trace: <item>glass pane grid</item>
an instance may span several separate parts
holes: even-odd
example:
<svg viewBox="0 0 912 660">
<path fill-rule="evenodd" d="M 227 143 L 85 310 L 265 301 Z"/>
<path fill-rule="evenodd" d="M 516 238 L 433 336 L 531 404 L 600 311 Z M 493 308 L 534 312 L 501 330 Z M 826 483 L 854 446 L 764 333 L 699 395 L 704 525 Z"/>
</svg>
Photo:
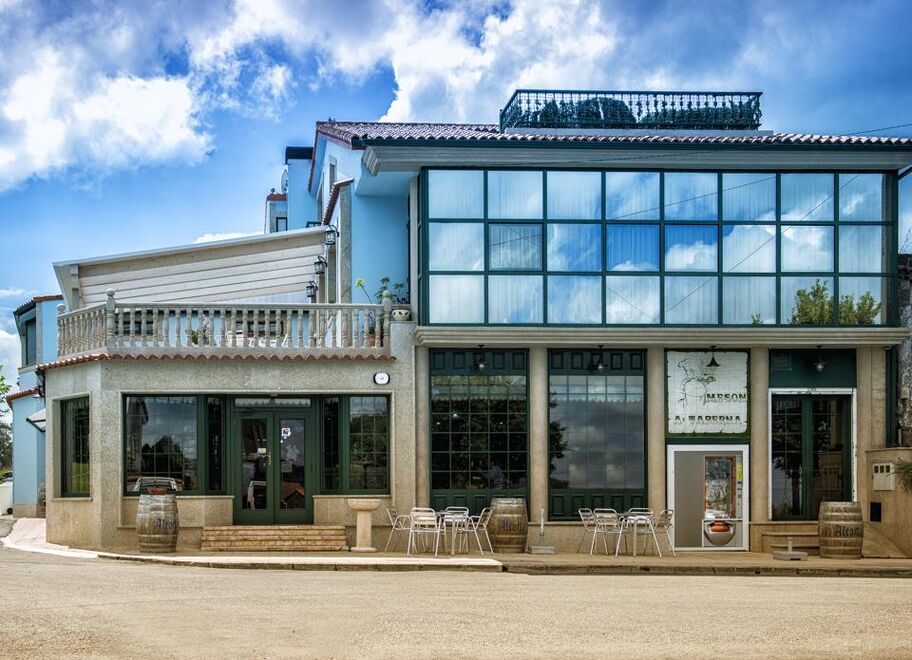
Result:
<svg viewBox="0 0 912 660">
<path fill-rule="evenodd" d="M 882 174 L 863 173 L 575 172 L 548 171 L 541 184 L 545 200 L 544 224 L 533 223 L 524 231 L 535 249 L 502 249 L 503 228 L 524 225 L 488 224 L 485 262 L 475 284 L 459 283 L 473 292 L 458 305 L 448 302 L 457 292 L 440 282 L 449 271 L 432 269 L 431 323 L 551 325 L 633 325 L 662 323 L 670 325 L 765 325 L 799 323 L 809 325 L 864 325 L 885 323 L 892 290 L 892 242 L 884 204 L 886 180 Z M 496 172 L 498 196 L 520 194 L 503 190 L 513 186 L 538 200 L 529 187 L 540 171 L 509 172 L 488 170 L 488 182 Z M 820 324 L 825 315 L 792 314 L 800 304 L 799 291 L 820 297 L 824 286 L 834 311 Z M 597 310 L 595 285 L 583 275 L 604 276 L 604 303 Z M 498 275 L 518 275 L 524 271 L 544 272 L 544 279 L 496 279 Z M 604 195 L 596 201 L 594 177 L 601 176 Z M 531 212 L 507 216 L 497 213 L 488 217 L 541 218 Z M 624 294 L 637 290 L 645 292 L 634 299 Z M 657 273 L 654 281 L 641 275 L 645 272 Z M 844 302 L 843 285 L 853 298 Z M 844 275 L 870 277 L 849 280 Z"/>
<path fill-rule="evenodd" d="M 432 381 L 431 401 L 432 423 L 431 442 L 432 490 L 494 490 L 524 488 L 527 481 L 527 417 L 526 380 L 524 376 L 478 376 L 434 375 Z"/>
</svg>

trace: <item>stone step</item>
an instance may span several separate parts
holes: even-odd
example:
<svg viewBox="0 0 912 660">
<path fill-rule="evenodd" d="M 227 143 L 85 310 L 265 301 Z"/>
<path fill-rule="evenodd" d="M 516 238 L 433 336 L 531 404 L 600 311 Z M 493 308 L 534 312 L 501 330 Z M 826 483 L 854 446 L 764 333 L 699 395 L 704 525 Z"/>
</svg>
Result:
<svg viewBox="0 0 912 660">
<path fill-rule="evenodd" d="M 346 550 L 347 546 L 343 543 L 336 543 L 332 544 L 271 544 L 253 545 L 241 544 L 219 545 L 201 544 L 201 552 L 336 552 Z"/>
<path fill-rule="evenodd" d="M 203 530 L 202 535 L 206 538 L 315 538 L 339 536 L 345 534 L 344 530 L 329 530 L 306 532 L 308 531 L 290 532 L 248 532 L 250 531 L 231 533 L 233 532 L 210 532 Z"/>
<path fill-rule="evenodd" d="M 231 526 L 206 527 L 202 530 L 200 550 L 218 552 L 299 552 L 338 551 L 347 549 L 346 527 L 337 525 L 276 525 L 262 526 L 241 525 Z"/>
</svg>

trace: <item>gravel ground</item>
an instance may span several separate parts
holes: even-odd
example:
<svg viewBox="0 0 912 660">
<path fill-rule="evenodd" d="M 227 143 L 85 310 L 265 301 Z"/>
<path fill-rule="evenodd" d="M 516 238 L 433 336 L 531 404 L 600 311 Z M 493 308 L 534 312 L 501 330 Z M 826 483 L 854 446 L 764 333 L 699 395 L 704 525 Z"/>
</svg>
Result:
<svg viewBox="0 0 912 660">
<path fill-rule="evenodd" d="M 0 657 L 323 657 L 342 658 L 389 657 L 700 657 L 912 657 L 910 622 L 912 579 L 644 576 L 546 576 L 445 572 L 316 572 L 190 568 L 62 558 L 0 549 Z"/>
</svg>

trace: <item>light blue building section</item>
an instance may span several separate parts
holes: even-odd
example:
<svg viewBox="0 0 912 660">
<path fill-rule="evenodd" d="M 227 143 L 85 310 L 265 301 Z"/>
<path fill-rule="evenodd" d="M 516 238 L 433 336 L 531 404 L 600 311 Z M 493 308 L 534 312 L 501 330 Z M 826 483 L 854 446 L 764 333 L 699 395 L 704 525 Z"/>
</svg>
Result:
<svg viewBox="0 0 912 660">
<path fill-rule="evenodd" d="M 45 433 L 28 420 L 45 409 L 45 401 L 38 391 L 15 399 L 11 402 L 13 443 L 13 511 L 15 516 L 33 516 L 38 513 L 39 491 L 45 480 Z M 17 392 L 41 388 L 35 368 L 38 364 L 53 362 L 57 356 L 57 305 L 63 301 L 58 297 L 42 297 L 32 300 L 19 307 L 14 314 L 21 344 L 22 357 Z"/>
<path fill-rule="evenodd" d="M 408 221 L 409 213 L 408 204 L 409 182 L 418 172 L 390 172 L 372 176 L 362 163 L 363 150 L 354 150 L 319 135 L 313 150 L 313 160 L 287 158 L 288 184 L 288 229 L 299 229 L 320 222 L 330 202 L 334 183 L 350 179 L 352 228 L 350 237 L 352 273 L 352 302 L 367 302 L 366 295 L 354 285 L 360 278 L 367 289 L 372 295 L 379 289 L 381 279 L 388 277 L 391 285 L 402 283 L 408 290 Z"/>
<path fill-rule="evenodd" d="M 45 407 L 44 399 L 31 395 L 12 401 L 11 407 L 13 415 L 12 429 L 13 435 L 13 507 L 15 515 L 35 515 L 30 509 L 37 507 L 39 487 L 45 480 L 45 434 L 28 422 L 27 418 Z"/>
</svg>

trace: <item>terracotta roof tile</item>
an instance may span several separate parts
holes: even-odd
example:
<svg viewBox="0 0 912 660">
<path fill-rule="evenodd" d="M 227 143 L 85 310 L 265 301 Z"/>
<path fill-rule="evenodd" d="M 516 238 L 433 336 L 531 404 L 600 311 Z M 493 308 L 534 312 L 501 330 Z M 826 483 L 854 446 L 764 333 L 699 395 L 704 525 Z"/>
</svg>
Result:
<svg viewBox="0 0 912 660">
<path fill-rule="evenodd" d="M 333 352 L 329 350 L 324 352 L 298 353 L 260 353 L 256 354 L 246 353 L 172 353 L 168 354 L 144 353 L 93 353 L 71 357 L 39 365 L 36 370 L 43 373 L 51 369 L 76 365 L 88 362 L 108 360 L 159 361 L 262 361 L 285 362 L 316 361 L 394 361 L 395 357 L 382 353 L 367 353 Z"/>
<path fill-rule="evenodd" d="M 521 143 L 527 142 L 621 144 L 756 145 L 866 145 L 912 147 L 912 138 L 900 137 L 818 135 L 795 133 L 768 133 L 753 135 L 716 133 L 711 135 L 701 135 L 658 133 L 654 134 L 620 134 L 616 132 L 592 134 L 501 132 L 498 125 L 490 124 L 355 122 L 323 121 L 317 123 L 317 133 L 356 148 L 363 147 L 365 143 L 378 142 L 417 141 L 422 142 L 451 141 Z"/>
</svg>

